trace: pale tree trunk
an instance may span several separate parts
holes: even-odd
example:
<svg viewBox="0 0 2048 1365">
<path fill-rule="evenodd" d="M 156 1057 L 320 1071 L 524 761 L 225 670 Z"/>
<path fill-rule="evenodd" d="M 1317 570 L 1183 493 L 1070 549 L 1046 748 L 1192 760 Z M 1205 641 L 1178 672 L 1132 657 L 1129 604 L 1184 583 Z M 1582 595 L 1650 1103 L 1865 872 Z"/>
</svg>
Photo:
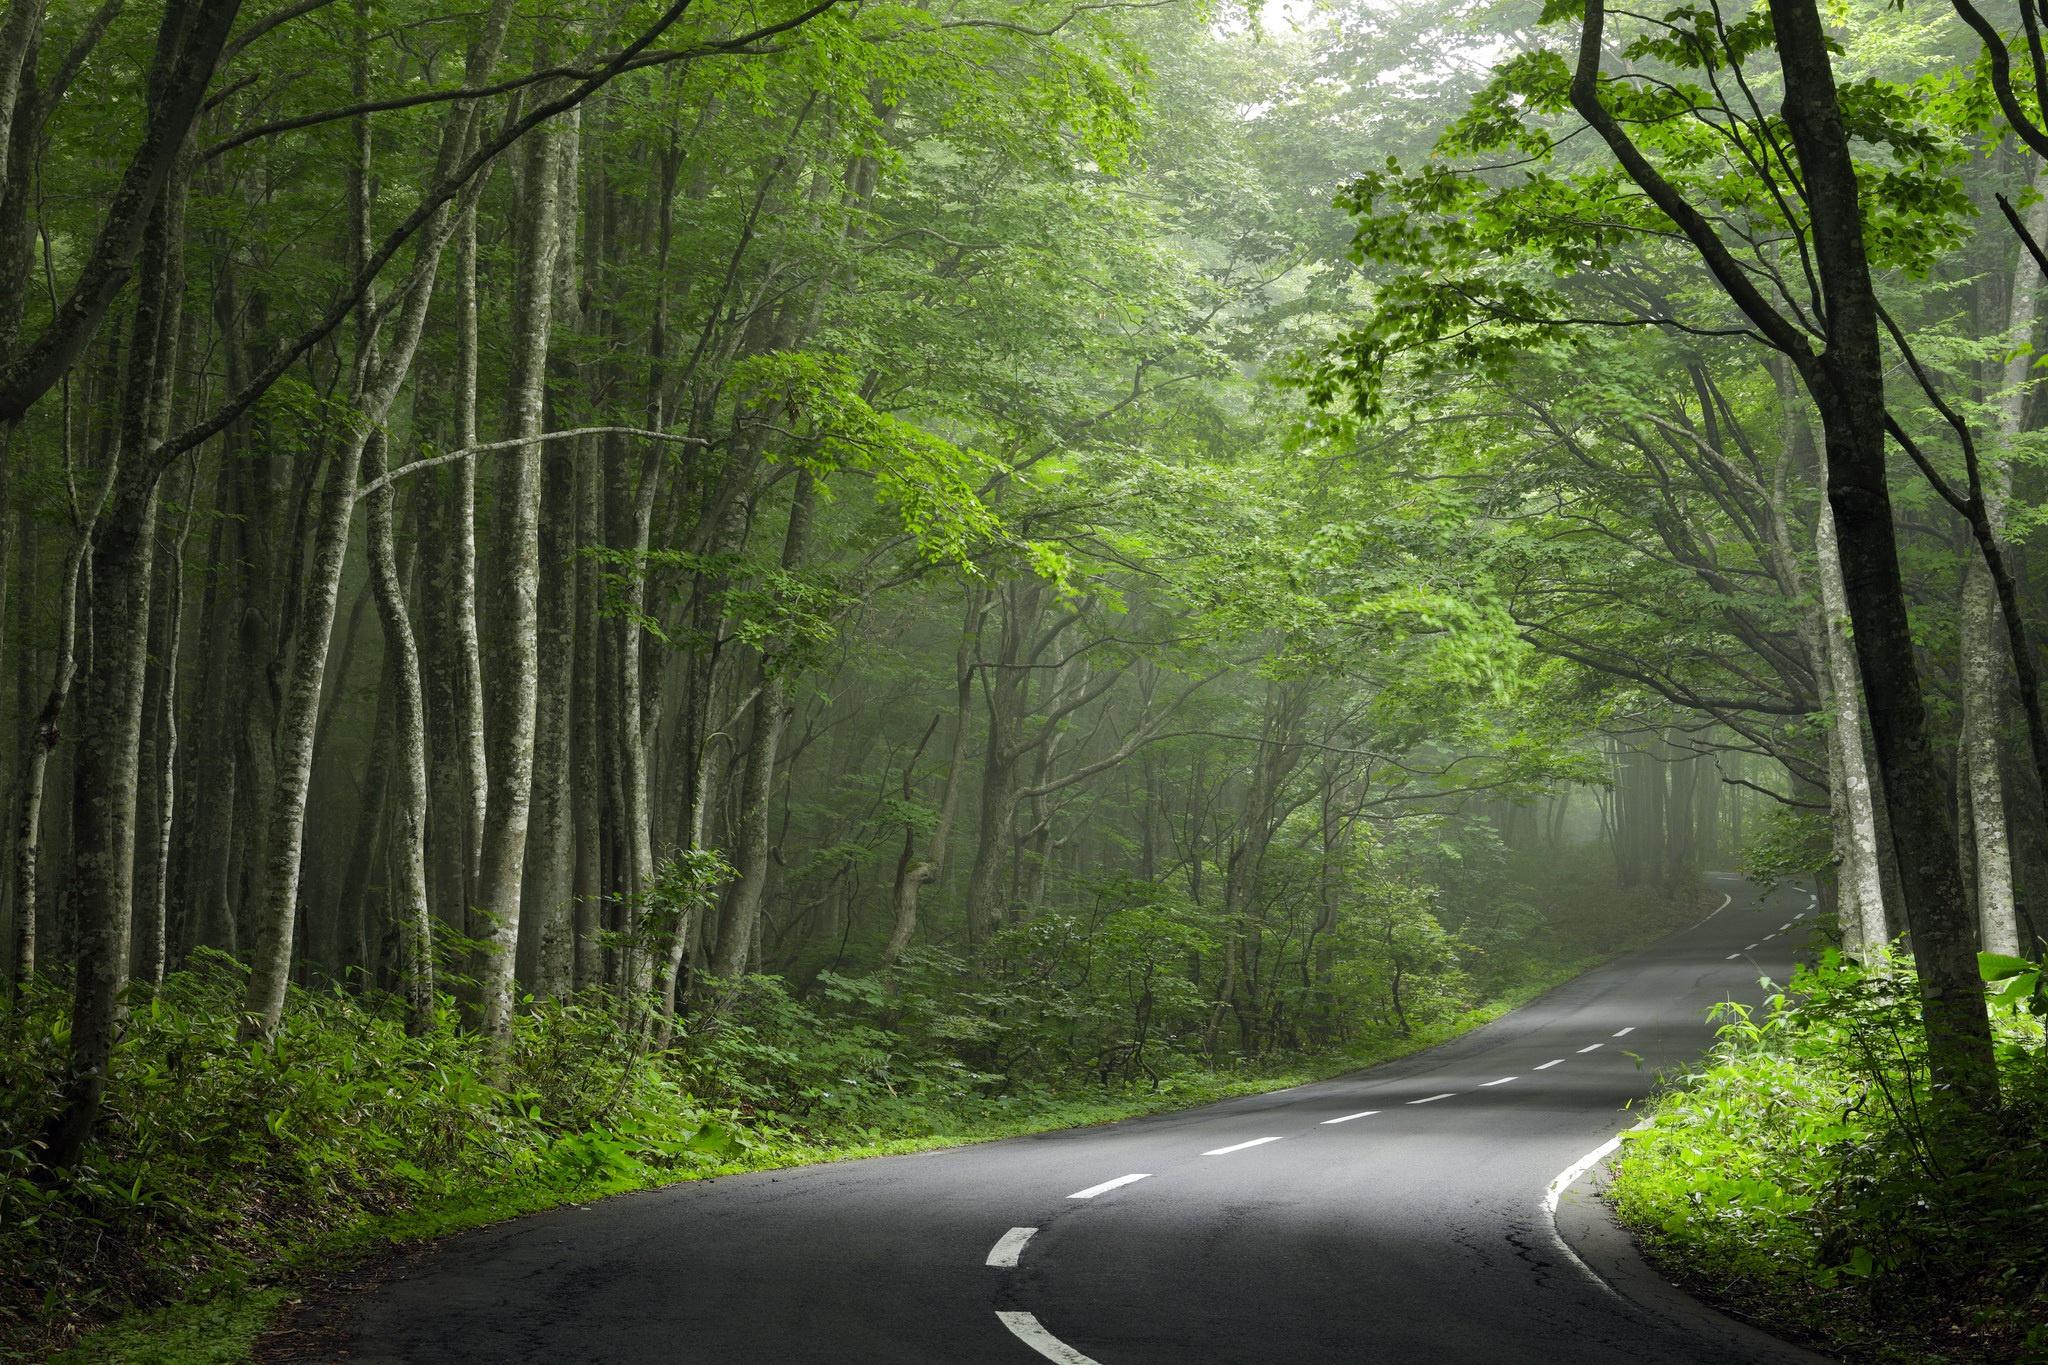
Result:
<svg viewBox="0 0 2048 1365">
<path fill-rule="evenodd" d="M 570 791 L 573 811 L 574 987 L 579 990 L 601 983 L 603 955 L 598 942 L 604 891 L 602 837 L 603 784 L 601 766 L 601 725 L 598 702 L 601 662 L 599 615 L 602 584 L 596 560 L 583 557 L 576 565 L 576 615 L 580 625 L 576 635 L 572 695 Z M 578 466 L 575 511 L 579 546 L 594 547 L 602 544 L 600 505 L 600 448 L 595 441 L 582 443 Z"/>
<path fill-rule="evenodd" d="M 558 118 L 541 126 L 529 138 L 513 292 L 508 438 L 532 442 L 509 452 L 498 491 L 499 531 L 492 563 L 495 603 L 491 676 L 495 689 L 485 713 L 489 784 L 478 885 L 480 1029 L 490 1047 L 501 1052 L 509 1043 L 527 835 L 531 813 L 538 679 L 539 525 L 542 489 L 542 435 L 556 256 L 560 246 L 560 163 L 574 126 Z"/>
<path fill-rule="evenodd" d="M 1825 627 L 1825 654 L 1832 695 L 1829 722 L 1831 769 L 1839 762 L 1843 789 L 1832 799 L 1845 802 L 1849 837 L 1848 858 L 1841 870 L 1844 903 L 1854 906 L 1858 917 L 1854 938 L 1860 952 L 1888 943 L 1892 937 L 1884 889 L 1876 817 L 1876 798 L 1865 746 L 1860 681 L 1857 662 L 1847 634 L 1848 606 L 1836 544 L 1833 511 L 1824 500 L 1817 515 L 1816 554 Z M 1850 938 L 1849 925 L 1843 925 L 1845 941 Z"/>
<path fill-rule="evenodd" d="M 477 509 L 477 458 L 472 456 L 457 463 L 455 473 L 453 611 L 457 659 L 457 700 L 459 723 L 455 737 L 468 796 L 462 815 L 464 823 L 463 912 L 456 922 L 470 933 L 481 866 L 483 829 L 488 800 L 488 760 L 485 736 L 476 539 Z M 458 450 L 477 445 L 478 377 L 477 233 L 475 207 L 468 207 L 458 218 L 456 299 L 458 371 L 457 384 Z"/>
<path fill-rule="evenodd" d="M 730 979 L 742 975 L 757 952 L 761 903 L 768 876 L 770 799 L 780 739 L 789 714 L 787 698 L 788 680 L 787 641 L 764 655 L 761 691 L 755 700 L 752 733 L 743 780 L 738 832 L 735 842 L 735 874 L 723 897 L 711 970 L 718 977 Z M 814 514 L 815 477 L 807 467 L 797 472 L 781 560 L 785 572 L 799 568 L 806 559 Z"/>
<path fill-rule="evenodd" d="M 575 504 L 575 442 L 557 442 L 544 458 L 545 502 L 553 511 L 540 525 L 540 597 L 537 632 L 537 687 L 532 820 L 527 855 L 531 868 L 524 915 L 530 926 L 534 994 L 545 998 L 566 995 L 573 987 L 575 953 L 573 808 L 570 748 L 576 636 L 575 522 L 563 513 Z"/>
<path fill-rule="evenodd" d="M 626 551 L 629 559 L 624 609 L 617 623 L 617 668 L 614 716 L 620 802 L 620 833 L 625 847 L 624 892 L 629 938 L 638 929 L 640 901 L 652 883 L 654 873 L 653 824 L 647 700 L 644 693 L 646 631 L 642 624 L 649 578 L 646 556 L 651 546 L 652 517 L 659 484 L 661 452 L 652 446 L 642 459 L 639 481 L 635 486 Z M 645 989 L 652 973 L 648 946 L 636 943 L 627 952 L 620 975 L 624 992 L 634 995 Z"/>
<path fill-rule="evenodd" d="M 391 910 L 400 932 L 408 1030 L 418 1035 L 432 1028 L 435 1004 L 432 921 L 427 892 L 426 827 L 428 816 L 424 700 L 420 658 L 404 590 L 394 531 L 396 492 L 387 482 L 368 494 L 366 523 L 370 569 L 393 685 L 393 728 L 388 772 L 390 785 L 389 857 Z M 381 478 L 387 467 L 387 442 L 378 430 L 367 445 L 364 473 L 369 480 Z"/>
<path fill-rule="evenodd" d="M 357 427 L 342 438 L 331 461 L 314 532 L 313 550 L 305 579 L 296 643 L 276 738 L 278 781 L 267 813 L 262 848 L 262 900 L 256 911 L 256 946 L 244 1011 L 244 1033 L 252 1037 L 270 1033 L 281 1016 L 291 961 L 303 848 L 306 806 L 323 682 L 365 446 L 371 432 L 382 427 L 406 378 L 426 322 L 441 253 L 453 235 L 455 215 L 445 204 L 416 237 L 414 264 L 401 288 L 396 317 L 385 353 L 375 355 L 376 339 L 365 334 L 362 344 L 374 353 L 358 356 Z M 458 100 L 444 118 L 434 185 L 445 184 L 464 155 L 475 104 Z M 468 56 L 465 84 L 479 85 L 495 63 L 510 16 L 510 0 L 498 0 L 487 16 L 478 46 Z M 472 204 L 480 182 L 473 181 L 461 197 Z"/>
<path fill-rule="evenodd" d="M 191 522 L 192 482 L 188 479 L 184 511 L 176 534 L 159 537 L 156 574 L 163 595 L 154 628 L 155 662 L 146 687 L 145 724 L 149 728 L 143 749 L 151 795 L 150 818 L 141 825 L 142 842 L 137 875 L 145 891 L 140 899 L 135 951 L 135 977 L 153 988 L 163 983 L 167 954 L 168 884 L 178 782 L 178 672 L 184 605 L 184 553 Z"/>
<path fill-rule="evenodd" d="M 543 457 L 543 503 L 551 511 L 540 523 L 541 594 L 538 612 L 538 661 L 533 818 L 527 853 L 532 869 L 523 912 L 522 953 L 530 954 L 533 991 L 541 997 L 564 997 L 574 989 L 576 937 L 574 815 L 571 761 L 580 519 L 575 514 L 584 438 L 551 442 Z M 581 324 L 579 264 L 577 260 L 580 117 L 565 115 L 572 131 L 557 165 L 560 201 L 554 306 L 560 316 Z M 550 366 L 566 384 L 574 381 L 576 373 L 565 362 L 554 361 Z"/>
<path fill-rule="evenodd" d="M 1958 758 L 1959 807 L 1968 820 L 1975 867 L 1975 901 L 1981 950 L 2015 956 L 2021 948 L 2014 884 L 2011 838 L 2001 758 L 2001 732 L 2007 712 L 2008 638 L 1993 581 L 1980 553 L 1967 553 L 1959 605 L 1961 728 Z M 2023 429 L 2035 353 L 2033 345 L 2040 274 L 2029 253 L 2021 251 L 2012 280 L 2006 343 L 2012 353 L 2004 364 L 1998 408 L 2000 442 L 1984 454 L 1982 489 L 1986 515 L 1995 536 L 2004 538 L 2013 477 L 2007 449 Z M 2037 240 L 2048 235 L 2048 199 L 2031 206 L 2029 228 Z"/>
</svg>

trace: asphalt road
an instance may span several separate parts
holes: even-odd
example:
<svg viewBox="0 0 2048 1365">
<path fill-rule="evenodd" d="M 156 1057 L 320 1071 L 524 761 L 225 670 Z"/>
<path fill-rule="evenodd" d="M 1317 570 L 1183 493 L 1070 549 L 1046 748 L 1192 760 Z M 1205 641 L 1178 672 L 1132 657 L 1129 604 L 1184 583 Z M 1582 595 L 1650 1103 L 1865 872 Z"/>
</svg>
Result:
<svg viewBox="0 0 2048 1365">
<path fill-rule="evenodd" d="M 1711 882 L 1732 903 L 1699 925 L 1602 969 L 1467 1037 L 1402 1062 L 1286 1091 L 1106 1126 L 933 1152 L 699 1181 L 545 1214 L 450 1239 L 350 1303 L 337 1325 L 351 1362 L 931 1362 L 935 1365 L 1156 1365 L 1347 1362 L 1665 1362 L 1707 1365 L 1796 1359 L 1763 1338 L 1701 1332 L 1616 1294 L 1563 1247 L 1542 1201 L 1553 1179 L 1634 1120 L 1626 1107 L 1651 1089 L 1656 1071 L 1695 1059 L 1712 1039 L 1704 1013 L 1717 1000 L 1760 1000 L 1759 975 L 1787 978 L 1812 918 L 1807 895 L 1783 889 L 1763 903 L 1743 882 Z"/>
</svg>

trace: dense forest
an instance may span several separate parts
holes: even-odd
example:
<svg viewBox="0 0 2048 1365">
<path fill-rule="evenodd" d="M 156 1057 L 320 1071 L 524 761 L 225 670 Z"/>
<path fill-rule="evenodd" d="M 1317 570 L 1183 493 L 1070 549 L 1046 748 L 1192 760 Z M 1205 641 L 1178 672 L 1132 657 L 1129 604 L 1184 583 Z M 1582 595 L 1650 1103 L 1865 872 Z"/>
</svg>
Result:
<svg viewBox="0 0 2048 1365">
<path fill-rule="evenodd" d="M 9 0 L 0 19 L 0 703 L 7 987 L 0 1167 L 0 1324 L 25 1359 L 122 1313 L 273 1282 L 319 1237 L 412 1217 L 419 1230 L 733 1164 L 1051 1126 L 1335 1071 L 1439 1040 L 1714 909 L 1709 869 L 1815 888 L 1831 946 L 1767 1018 L 1746 1019 L 1666 1104 L 1669 1130 L 1727 1145 L 1705 1173 L 1645 1139 L 1632 1214 L 1674 1264 L 1867 1358 L 1966 1319 L 1936 1359 L 2021 1359 L 2048 1343 L 2043 941 L 2048 934 L 2048 571 L 2030 552 L 2048 495 L 2041 285 L 2048 270 L 2048 9 L 1799 1 L 1610 14 L 1598 0 L 1301 4 L 493 0 L 476 12 L 415 0 Z M 1883 1094 L 1818 1138 L 1755 1096 L 1808 1085 L 1816 1111 Z"/>
</svg>

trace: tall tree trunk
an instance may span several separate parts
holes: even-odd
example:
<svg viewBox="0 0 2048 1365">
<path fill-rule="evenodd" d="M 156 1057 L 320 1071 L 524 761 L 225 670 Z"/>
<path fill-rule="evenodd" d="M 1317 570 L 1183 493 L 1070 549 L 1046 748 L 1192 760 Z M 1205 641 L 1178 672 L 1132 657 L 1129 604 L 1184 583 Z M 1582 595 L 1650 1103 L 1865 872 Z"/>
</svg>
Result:
<svg viewBox="0 0 2048 1365">
<path fill-rule="evenodd" d="M 1961 728 L 1959 748 L 1959 806 L 1969 820 L 1975 876 L 1974 898 L 1982 950 L 2016 956 L 2021 948 L 2014 883 L 2010 829 L 2001 762 L 2002 732 L 2007 715 L 2008 647 L 1996 589 L 1982 555 L 1972 550 L 1966 558 L 1959 605 Z M 2006 329 L 2008 350 L 1997 405 L 2000 442 L 1984 455 L 1983 488 L 1986 515 L 1995 537 L 2004 538 L 2012 480 L 2009 446 L 2024 429 L 2034 356 L 2033 345 L 2040 274 L 2030 254 L 2021 250 L 2012 279 Z M 2048 199 L 2031 207 L 2029 229 L 2037 240 L 2048 235 Z"/>
<path fill-rule="evenodd" d="M 391 912 L 400 936 L 409 1032 L 421 1034 L 432 1028 L 435 1004 L 432 920 L 428 899 L 426 850 L 427 796 L 425 709 L 419 652 L 412 628 L 394 533 L 396 492 L 388 483 L 369 493 L 366 520 L 371 577 L 384 634 L 388 675 L 393 683 L 390 771 L 390 828 Z M 382 431 L 375 431 L 366 447 L 365 475 L 373 481 L 385 474 L 387 445 Z"/>
<path fill-rule="evenodd" d="M 15 918 L 12 958 L 16 1000 L 34 978 L 38 963 L 37 912 L 41 897 L 40 870 L 49 760 L 59 741 L 61 720 L 76 676 L 79 652 L 78 625 L 81 582 L 92 547 L 95 518 L 91 513 L 76 529 L 73 547 L 63 567 L 57 611 L 58 630 L 53 679 L 33 726 L 26 732 L 18 777 L 17 823 L 12 853 Z"/>
<path fill-rule="evenodd" d="M 1978 1104 L 1995 1099 L 1998 1083 L 1984 995 L 1945 797 L 1929 735 L 1886 481 L 1885 372 L 1874 288 L 1865 251 L 1857 179 L 1823 24 L 1815 0 L 1771 0 L 1770 8 L 1784 82 L 1783 116 L 1802 169 L 1816 264 L 1827 308 L 1827 350 L 1801 366 L 1826 432 L 1828 487 L 1842 572 L 1915 955 L 1932 1073 L 1938 1084 L 1953 1087 Z"/>
<path fill-rule="evenodd" d="M 603 973 L 599 941 L 604 890 L 603 831 L 604 782 L 599 697 L 602 631 L 599 624 L 602 583 L 595 558 L 579 558 L 575 570 L 577 632 L 572 692 L 570 793 L 573 813 L 574 942 L 573 985 L 578 991 L 600 983 Z M 602 544 L 600 505 L 600 445 L 588 441 L 579 452 L 575 506 L 578 545 L 594 548 Z"/>
<path fill-rule="evenodd" d="M 577 442 L 555 442 L 544 458 L 545 503 L 554 511 L 541 522 L 533 811 L 527 854 L 532 872 L 526 893 L 526 911 L 532 943 L 534 993 L 545 998 L 566 995 L 573 987 L 575 952 L 573 809 L 571 762 L 572 700 L 577 629 L 576 519 L 568 514 L 575 505 Z"/>
<path fill-rule="evenodd" d="M 184 597 L 184 550 L 191 523 L 192 480 L 188 480 L 185 506 L 176 533 L 159 533 L 155 577 L 160 592 L 151 630 L 154 665 L 146 684 L 144 723 L 146 727 L 142 760 L 149 798 L 148 818 L 141 821 L 137 876 L 142 892 L 138 906 L 134 976 L 152 988 L 163 983 L 168 947 L 168 886 L 178 784 L 178 677 Z"/>
<path fill-rule="evenodd" d="M 183 253 L 186 178 L 181 174 L 166 188 L 150 220 L 144 244 L 109 505 L 93 536 L 89 619 L 92 648 L 79 699 L 72 822 L 72 889 L 78 936 L 69 1056 L 62 1103 L 46 1134 L 46 1161 L 65 1169 L 76 1163 L 96 1126 L 125 1012 L 132 928 L 139 752 L 159 483 L 163 469 L 156 456 L 167 414 L 184 288 Z"/>
<path fill-rule="evenodd" d="M 542 491 L 541 465 L 547 367 L 561 207 L 559 163 L 574 127 L 553 119 L 529 137 L 515 268 L 509 390 L 509 437 L 530 442 L 508 453 L 498 494 L 499 531 L 493 556 L 495 610 L 490 693 L 485 714 L 489 785 L 478 887 L 480 1028 L 489 1046 L 500 1051 L 509 1043 L 526 843 L 531 810 L 538 679 L 539 526 Z"/>
<path fill-rule="evenodd" d="M 1846 858 L 1840 872 L 1843 903 L 1856 911 L 1855 927 L 1843 924 L 1844 944 L 1865 953 L 1890 942 L 1894 935 L 1884 885 L 1876 812 L 1876 780 L 1866 761 L 1861 679 L 1846 629 L 1848 612 L 1836 542 L 1833 512 L 1824 502 L 1817 516 L 1816 547 L 1831 707 L 1828 736 L 1832 768 L 1839 766 L 1841 786 L 1831 799 L 1843 809 L 1847 837 Z"/>
<path fill-rule="evenodd" d="M 473 934 L 489 787 L 481 645 L 476 531 L 478 507 L 476 458 L 472 456 L 456 464 L 455 474 L 453 611 L 458 662 L 458 713 L 457 746 L 467 787 L 464 821 L 463 916 L 456 922 Z M 458 449 L 477 445 L 478 366 L 477 245 L 476 210 L 469 206 L 458 218 L 456 295 L 458 370 L 457 389 Z"/>
</svg>

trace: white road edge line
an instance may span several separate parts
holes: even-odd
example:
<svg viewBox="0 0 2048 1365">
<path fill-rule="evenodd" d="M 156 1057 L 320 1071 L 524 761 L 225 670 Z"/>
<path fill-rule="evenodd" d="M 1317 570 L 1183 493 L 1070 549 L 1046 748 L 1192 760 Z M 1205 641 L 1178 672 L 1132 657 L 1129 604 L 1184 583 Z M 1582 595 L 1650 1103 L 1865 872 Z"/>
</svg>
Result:
<svg viewBox="0 0 2048 1365">
<path fill-rule="evenodd" d="M 1557 1065 L 1561 1064 L 1564 1059 L 1560 1058 L 1539 1065 L 1532 1069 L 1539 1071 L 1548 1069 Z"/>
<path fill-rule="evenodd" d="M 988 1254 L 984 1264 L 993 1267 L 1013 1268 L 1017 1266 L 1021 1251 L 1038 1229 L 1034 1227 L 1012 1227 L 997 1241 Z"/>
<path fill-rule="evenodd" d="M 1030 1312 L 999 1311 L 995 1314 L 1013 1334 L 1045 1358 L 1066 1365 L 1099 1365 L 1096 1361 L 1062 1342 L 1045 1329 Z"/>
<path fill-rule="evenodd" d="M 1325 1125 L 1341 1123 L 1376 1114 L 1382 1111 L 1361 1111 L 1321 1122 Z"/>
<path fill-rule="evenodd" d="M 1727 908 L 1732 902 L 1732 893 L 1724 894 L 1724 899 L 1721 905 L 1716 910 L 1706 917 L 1708 921 Z M 1701 920 L 1702 925 L 1706 920 Z"/>
<path fill-rule="evenodd" d="M 1518 1078 L 1517 1076 L 1507 1076 L 1491 1082 L 1482 1083 L 1482 1088 L 1492 1087 L 1510 1082 Z"/>
<path fill-rule="evenodd" d="M 1559 1202 L 1564 1192 L 1590 1169 L 1615 1151 L 1621 1144 L 1621 1135 L 1616 1135 L 1559 1174 L 1549 1185 L 1542 1200 L 1542 1206 L 1550 1222 L 1553 1239 L 1569 1260 L 1598 1285 L 1619 1297 L 1621 1293 L 1585 1263 L 1565 1240 L 1556 1225 L 1556 1215 Z M 1649 1127 L 1651 1121 L 1647 1118 L 1632 1126 L 1628 1131 L 1636 1131 Z"/>
<path fill-rule="evenodd" d="M 1067 1197 L 1071 1199 L 1090 1199 L 1114 1189 L 1149 1177 L 1151 1173 L 1138 1173 L 1123 1176 L 1092 1186 Z"/>
<path fill-rule="evenodd" d="M 1625 1036 L 1634 1031 L 1636 1026 L 1629 1026 L 1618 1031 L 1611 1036 L 1618 1038 Z"/>
<path fill-rule="evenodd" d="M 1602 1043 L 1595 1043 L 1577 1050 L 1581 1054 L 1588 1053 L 1592 1051 L 1597 1050 L 1605 1045 Z"/>
<path fill-rule="evenodd" d="M 1250 1140 L 1229 1146 L 1204 1152 L 1204 1156 L 1217 1156 L 1224 1155 L 1283 1139 L 1278 1136 L 1270 1136 Z"/>
<path fill-rule="evenodd" d="M 1407 1102 L 1412 1105 L 1417 1105 L 1432 1102 L 1446 1098 L 1454 1097 L 1456 1092 L 1446 1092 L 1410 1102 Z"/>
</svg>

